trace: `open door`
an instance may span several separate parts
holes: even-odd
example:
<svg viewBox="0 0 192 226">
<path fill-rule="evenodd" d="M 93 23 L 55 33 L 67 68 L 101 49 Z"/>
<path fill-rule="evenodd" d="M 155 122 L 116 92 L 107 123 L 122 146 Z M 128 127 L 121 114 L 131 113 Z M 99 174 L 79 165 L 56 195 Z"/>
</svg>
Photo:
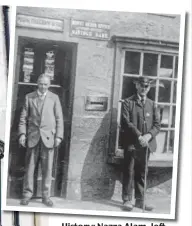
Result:
<svg viewBox="0 0 192 226">
<path fill-rule="evenodd" d="M 60 42 L 47 40 L 34 39 L 26 37 L 19 37 L 18 41 L 18 45 L 15 80 L 13 96 L 12 121 L 10 148 L 10 156 L 8 189 L 8 196 L 13 197 L 17 197 L 21 195 L 22 189 L 23 179 L 25 168 L 25 158 L 24 158 L 26 150 L 23 148 L 19 147 L 17 134 L 19 119 L 24 100 L 25 95 L 33 91 L 37 88 L 36 82 L 39 75 L 45 71 L 45 64 L 46 52 L 53 51 L 55 55 L 54 70 L 54 78 L 51 85 L 50 90 L 58 95 L 60 99 L 63 111 L 64 121 L 64 140 L 55 152 L 53 167 L 52 186 L 51 196 L 60 196 L 66 185 L 62 183 L 62 179 L 67 175 L 69 150 L 71 129 L 73 98 L 75 74 L 77 46 L 73 43 Z M 25 77 L 25 73 L 23 72 L 24 58 L 24 53 L 27 49 L 33 52 L 34 56 L 33 71 L 30 76 L 30 80 L 26 82 Z M 35 177 L 37 182 L 34 187 L 34 197 L 41 197 L 41 171 L 39 165 L 36 170 Z"/>
</svg>

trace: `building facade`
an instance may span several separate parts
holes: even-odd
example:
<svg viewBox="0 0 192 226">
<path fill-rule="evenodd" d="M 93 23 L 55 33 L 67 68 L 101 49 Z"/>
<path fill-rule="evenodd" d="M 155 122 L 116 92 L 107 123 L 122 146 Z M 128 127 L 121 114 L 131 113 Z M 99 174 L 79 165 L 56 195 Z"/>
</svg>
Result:
<svg viewBox="0 0 192 226">
<path fill-rule="evenodd" d="M 14 77 L 12 107 L 10 152 L 10 164 L 8 190 L 8 197 L 18 197 L 21 193 L 22 180 L 24 171 L 24 158 L 25 150 L 18 147 L 17 134 L 18 121 L 25 94 L 33 91 L 36 87 L 37 76 L 46 71 L 53 76 L 51 90 L 59 95 L 62 104 L 64 117 L 64 140 L 55 154 L 52 189 L 52 195 L 72 199 L 79 199 L 83 200 L 97 198 L 109 199 L 116 194 L 121 194 L 121 163 L 123 156 L 121 145 L 121 104 L 123 99 L 133 94 L 134 88 L 133 79 L 139 76 L 149 76 L 152 80 L 152 87 L 148 96 L 156 101 L 161 119 L 161 131 L 157 138 L 158 149 L 150 159 L 149 185 L 153 187 L 168 180 L 171 185 L 172 164 L 173 160 L 175 120 L 178 60 L 179 43 L 180 17 L 175 15 L 162 15 L 142 13 L 110 12 L 98 11 L 18 7 L 16 23 Z M 37 168 L 37 182 L 35 196 L 40 196 L 41 174 Z"/>
</svg>

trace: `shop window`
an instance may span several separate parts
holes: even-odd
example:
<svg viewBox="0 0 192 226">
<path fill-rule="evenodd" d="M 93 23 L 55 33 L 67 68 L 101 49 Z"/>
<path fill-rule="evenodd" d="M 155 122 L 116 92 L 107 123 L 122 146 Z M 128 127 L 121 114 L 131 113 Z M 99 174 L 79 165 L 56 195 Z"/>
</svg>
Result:
<svg viewBox="0 0 192 226">
<path fill-rule="evenodd" d="M 128 53 L 128 50 L 125 54 L 125 61 L 124 68 L 124 72 L 128 74 L 138 74 L 139 72 L 140 65 L 140 61 L 141 53 L 139 52 L 133 52 L 129 51 Z"/>
<path fill-rule="evenodd" d="M 144 54 L 143 70 L 143 75 L 146 76 L 157 76 L 157 66 L 158 56 L 157 54 L 145 53 Z"/>
<path fill-rule="evenodd" d="M 115 156 L 119 157 L 123 155 L 121 133 L 122 135 L 121 126 L 121 107 L 123 99 L 129 97 L 135 93 L 135 86 L 133 80 L 139 76 L 146 76 L 152 80 L 151 84 L 151 88 L 148 94 L 148 97 L 156 102 L 160 118 L 161 126 L 161 131 L 157 137 L 158 148 L 157 148 L 156 152 L 162 153 L 173 152 L 174 139 L 175 121 L 176 105 L 176 101 L 178 62 L 178 58 L 177 54 L 164 53 L 152 51 L 143 51 L 123 50 L 123 54 L 124 56 L 122 65 L 123 69 L 121 75 L 122 82 L 120 84 L 120 89 L 121 93 L 118 108 L 117 125 Z"/>
</svg>

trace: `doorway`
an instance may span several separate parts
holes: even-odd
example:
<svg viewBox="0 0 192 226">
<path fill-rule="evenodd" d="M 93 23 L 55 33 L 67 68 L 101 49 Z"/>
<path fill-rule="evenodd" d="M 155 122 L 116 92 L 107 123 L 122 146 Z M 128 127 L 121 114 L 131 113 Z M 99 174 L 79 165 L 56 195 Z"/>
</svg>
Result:
<svg viewBox="0 0 192 226">
<path fill-rule="evenodd" d="M 24 100 L 26 94 L 34 91 L 37 87 L 36 83 L 39 75 L 45 72 L 46 64 L 45 62 L 48 52 L 52 52 L 54 55 L 54 76 L 51 82 L 50 90 L 58 95 L 60 99 L 62 107 L 64 120 L 64 139 L 59 148 L 55 152 L 53 167 L 52 182 L 51 196 L 65 196 L 66 186 L 65 182 L 67 177 L 68 167 L 68 161 L 70 146 L 72 114 L 73 100 L 75 81 L 76 62 L 77 52 L 77 44 L 73 43 L 31 38 L 27 37 L 18 37 L 18 43 L 15 70 L 15 81 L 13 89 L 11 129 L 10 140 L 9 163 L 8 196 L 11 197 L 17 197 L 21 196 L 25 166 L 25 158 L 24 158 L 26 150 L 23 148 L 19 147 L 17 133 L 20 115 Z M 34 197 L 41 197 L 41 171 L 39 165 L 36 170 L 35 176 Z M 29 80 L 26 83 L 24 65 L 27 62 L 33 62 Z M 30 60 L 26 62 L 26 51 L 30 52 Z"/>
</svg>

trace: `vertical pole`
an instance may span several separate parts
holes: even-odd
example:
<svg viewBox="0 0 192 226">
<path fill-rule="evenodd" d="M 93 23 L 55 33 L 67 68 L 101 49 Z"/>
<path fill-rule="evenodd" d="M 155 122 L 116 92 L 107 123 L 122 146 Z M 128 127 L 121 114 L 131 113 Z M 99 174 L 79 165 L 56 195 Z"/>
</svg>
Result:
<svg viewBox="0 0 192 226">
<path fill-rule="evenodd" d="M 143 207 L 143 212 L 145 212 L 145 207 L 146 197 L 147 183 L 147 174 L 148 168 L 147 170 L 148 164 L 147 165 L 148 161 L 148 153 L 149 149 L 147 145 L 145 157 L 145 170 L 144 185 L 144 192 Z"/>
<path fill-rule="evenodd" d="M 14 223 L 13 226 L 20 226 L 19 219 L 19 212 L 18 211 L 14 211 L 13 213 L 14 221 L 13 219 Z"/>
<path fill-rule="evenodd" d="M 10 39 L 9 24 L 9 6 L 2 6 L 3 15 L 4 25 L 4 30 L 5 40 L 6 48 L 6 52 L 7 66 L 9 63 L 9 51 Z"/>
<path fill-rule="evenodd" d="M 145 158 L 145 167 L 144 182 L 144 190 L 143 205 L 143 212 L 145 212 L 145 207 L 146 197 L 147 181 L 147 174 L 148 168 L 147 170 L 148 166 L 148 154 L 149 148 L 147 145 L 146 149 Z M 141 106 L 143 107 L 143 114 L 144 122 L 143 131 L 143 135 L 147 132 L 147 128 L 145 114 L 145 105 Z"/>
<path fill-rule="evenodd" d="M 1 224 L 2 221 L 1 216 L 2 212 L 1 207 L 1 188 L 0 190 L 0 226 L 2 226 L 2 222 Z M 1 179 L 1 159 L 0 161 L 0 184 L 2 188 Z"/>
</svg>

